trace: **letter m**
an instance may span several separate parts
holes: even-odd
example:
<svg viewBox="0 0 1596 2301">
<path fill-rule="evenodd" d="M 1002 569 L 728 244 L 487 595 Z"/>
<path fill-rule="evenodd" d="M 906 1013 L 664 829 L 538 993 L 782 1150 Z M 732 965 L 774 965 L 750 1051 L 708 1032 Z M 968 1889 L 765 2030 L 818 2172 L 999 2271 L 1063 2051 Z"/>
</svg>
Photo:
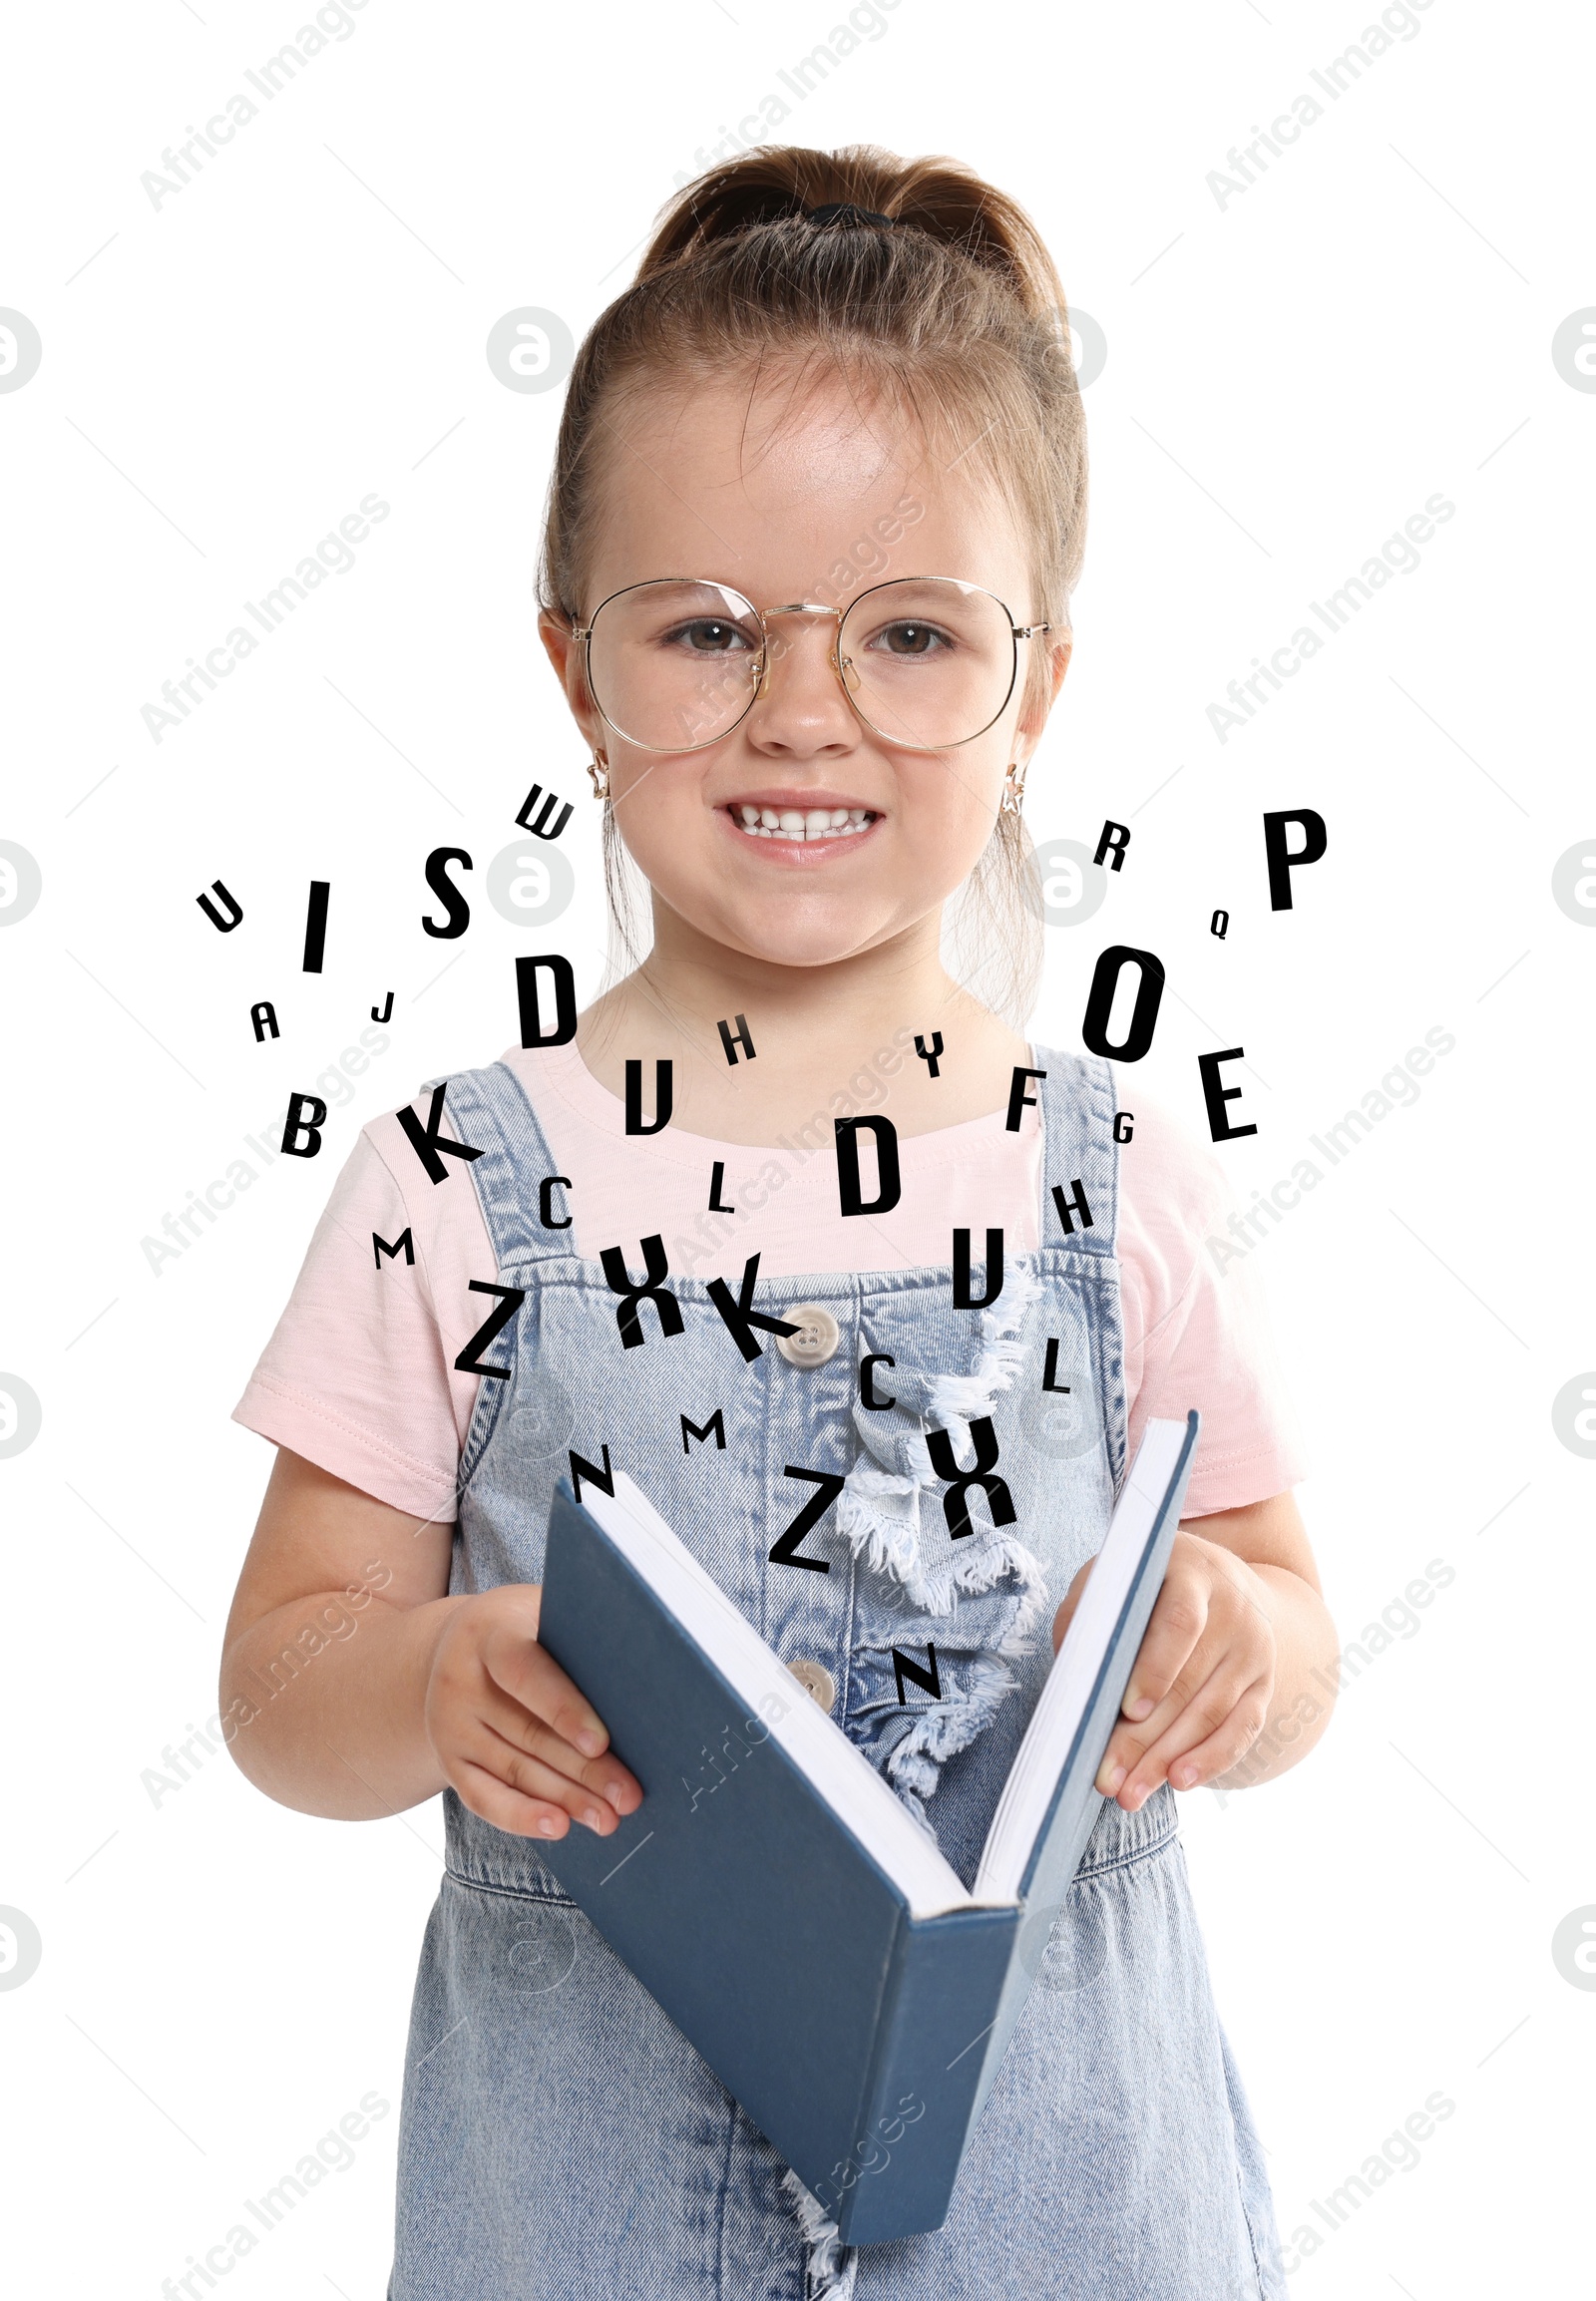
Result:
<svg viewBox="0 0 1596 2301">
<path fill-rule="evenodd" d="M 379 1270 L 384 1253 L 396 1262 L 402 1250 L 407 1265 L 413 1266 L 415 1261 L 412 1232 L 408 1226 L 393 1243 L 386 1242 L 373 1230 L 374 1264 Z"/>
<path fill-rule="evenodd" d="M 696 1439 L 701 1443 L 706 1443 L 712 1434 L 718 1450 L 724 1450 L 726 1443 L 721 1409 L 715 1409 L 702 1427 L 693 1424 L 684 1412 L 680 1417 L 684 1454 L 690 1452 L 690 1439 Z"/>
</svg>

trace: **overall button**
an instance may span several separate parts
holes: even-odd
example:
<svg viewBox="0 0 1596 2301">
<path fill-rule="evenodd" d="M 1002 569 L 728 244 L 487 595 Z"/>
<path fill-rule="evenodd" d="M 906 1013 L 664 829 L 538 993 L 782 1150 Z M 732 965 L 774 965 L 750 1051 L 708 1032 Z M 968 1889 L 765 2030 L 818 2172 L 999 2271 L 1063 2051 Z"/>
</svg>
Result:
<svg viewBox="0 0 1596 2301">
<path fill-rule="evenodd" d="M 799 1658 L 787 1666 L 792 1674 L 823 1710 L 829 1714 L 835 1701 L 835 1683 L 829 1671 L 818 1661 L 808 1658 Z"/>
<path fill-rule="evenodd" d="M 797 1335 L 777 1337 L 776 1347 L 789 1363 L 802 1367 L 812 1367 L 826 1362 L 837 1350 L 841 1338 L 837 1320 L 823 1306 L 801 1305 L 778 1314 L 799 1328 Z"/>
</svg>

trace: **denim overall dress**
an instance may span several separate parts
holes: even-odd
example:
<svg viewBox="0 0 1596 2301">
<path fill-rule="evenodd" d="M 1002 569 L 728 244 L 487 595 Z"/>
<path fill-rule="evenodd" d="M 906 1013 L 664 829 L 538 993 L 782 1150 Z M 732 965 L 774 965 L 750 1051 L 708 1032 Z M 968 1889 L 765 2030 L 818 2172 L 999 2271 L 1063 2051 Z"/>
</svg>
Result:
<svg viewBox="0 0 1596 2301">
<path fill-rule="evenodd" d="M 451 1593 L 541 1580 L 548 1507 L 572 1454 L 624 1471 L 937 1839 L 967 1885 L 1051 1657 L 1050 1618 L 1078 1568 L 1101 1547 L 1126 1451 L 1111 1075 L 1107 1064 L 1035 1050 L 1044 1147 L 1039 1251 L 1003 1262 L 1000 1289 L 986 1307 L 955 1309 L 951 1266 L 755 1281 L 753 1308 L 799 1326 L 796 1339 L 752 1333 L 747 1360 L 703 1280 L 667 1276 L 630 1312 L 602 1266 L 570 1250 L 550 1151 L 519 1076 L 502 1063 L 448 1081 L 446 1130 L 482 1154 L 470 1165 L 503 1285 L 525 1291 L 516 1317 L 485 1353 L 509 1378 L 484 1378 L 463 1452 Z M 1218 2021 L 1166 1784 L 1133 1815 L 1105 1801 L 1061 1915 L 1020 1938 L 1035 1984 L 966 2152 L 945 2227 L 878 2247 L 843 2247 L 825 2203 L 803 2186 L 540 1861 L 537 1840 L 498 1831 L 446 1790 L 446 1874 L 426 1932 L 411 2021 L 401 2124 L 394 2301 L 1278 2301 L 1286 2293 L 1260 2145 Z M 1008 1524 L 994 1524 L 995 1485 L 967 1487 L 968 1532 L 955 1539 L 928 1434 L 947 1433 L 955 1470 L 991 1465 L 1013 1506 Z M 767 1555 L 816 1488 L 784 1475 L 795 1464 L 846 1477 L 841 1495 L 801 1542 L 824 1574 Z M 934 1643 L 939 1693 L 896 1682 L 892 1647 L 917 1657 Z M 615 1242 L 634 1286 L 654 1224 L 639 1204 L 639 1237 Z M 752 1223 L 723 1273 L 735 1300 L 758 1232 Z M 994 1286 L 976 1240 L 975 1303 Z M 725 1443 L 692 1436 L 720 1412 Z"/>
</svg>

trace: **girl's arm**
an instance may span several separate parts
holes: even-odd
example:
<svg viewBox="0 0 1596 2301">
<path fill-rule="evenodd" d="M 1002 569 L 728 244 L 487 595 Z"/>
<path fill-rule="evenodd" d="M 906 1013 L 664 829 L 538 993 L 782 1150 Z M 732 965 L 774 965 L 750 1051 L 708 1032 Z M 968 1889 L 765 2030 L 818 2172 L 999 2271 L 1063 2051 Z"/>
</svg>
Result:
<svg viewBox="0 0 1596 2301">
<path fill-rule="evenodd" d="M 1258 1503 L 1189 1521 L 1176 1535 L 1170 1566 L 1133 1669 L 1119 1720 L 1097 1777 L 1097 1788 L 1131 1811 L 1166 1777 L 1179 1789 L 1215 1780 L 1239 1788 L 1273 1777 L 1299 1762 L 1326 1729 L 1337 1688 L 1338 1641 L 1295 1499 L 1289 1491 Z M 1053 1624 L 1055 1652 L 1083 1589 L 1090 1562 L 1074 1580 Z"/>
<path fill-rule="evenodd" d="M 300 1811 L 357 1820 L 395 1813 L 454 1785 L 469 1808 L 508 1831 L 550 1837 L 564 1835 L 572 1815 L 607 1835 L 643 1794 L 633 1776 L 609 1755 L 603 1724 L 537 1640 L 541 1589 L 511 1584 L 477 1596 L 447 1596 L 453 1526 L 409 1517 L 280 1448 L 228 1618 L 220 1676 L 223 1729 L 239 1768 L 267 1795 Z"/>
</svg>

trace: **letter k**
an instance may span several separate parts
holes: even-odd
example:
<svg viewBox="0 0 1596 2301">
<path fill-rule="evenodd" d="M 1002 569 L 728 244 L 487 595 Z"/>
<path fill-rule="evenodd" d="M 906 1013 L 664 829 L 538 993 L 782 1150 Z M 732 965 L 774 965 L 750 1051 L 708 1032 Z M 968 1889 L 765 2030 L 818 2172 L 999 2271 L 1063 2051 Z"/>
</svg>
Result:
<svg viewBox="0 0 1596 2301">
<path fill-rule="evenodd" d="M 760 1256 L 757 1252 L 746 1261 L 738 1295 L 734 1298 L 726 1281 L 718 1278 L 708 1281 L 707 1292 L 746 1361 L 751 1361 L 762 1355 L 762 1346 L 754 1340 L 753 1329 L 779 1336 L 793 1336 L 801 1331 L 798 1326 L 755 1311 L 752 1306 Z"/>
</svg>

